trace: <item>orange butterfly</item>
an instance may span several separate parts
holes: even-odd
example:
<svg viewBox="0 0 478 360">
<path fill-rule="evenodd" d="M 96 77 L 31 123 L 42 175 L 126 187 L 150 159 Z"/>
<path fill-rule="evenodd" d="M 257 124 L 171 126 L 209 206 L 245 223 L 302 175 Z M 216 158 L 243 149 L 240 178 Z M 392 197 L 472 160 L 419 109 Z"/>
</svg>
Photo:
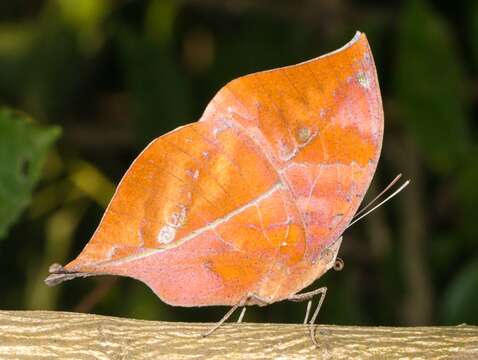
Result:
<svg viewBox="0 0 478 360">
<path fill-rule="evenodd" d="M 267 305 L 281 300 L 305 301 L 320 293 L 319 305 L 310 322 L 315 322 L 326 288 L 299 294 L 305 288 L 334 266 L 344 231 L 354 217 L 374 174 L 380 154 L 383 134 L 383 110 L 373 58 L 365 34 L 358 33 L 351 41 L 339 50 L 300 64 L 249 75 L 234 80 L 221 89 L 210 103 L 199 121 L 179 128 L 156 139 L 138 156 L 124 176 L 95 233 L 80 255 L 66 266 L 53 265 L 46 281 L 50 286 L 72 278 L 103 274 L 112 274 L 132 277 L 145 283 L 166 303 L 179 306 L 233 305 L 219 325 L 239 307 L 250 305 Z M 310 332 L 315 342 L 314 330 Z"/>
</svg>

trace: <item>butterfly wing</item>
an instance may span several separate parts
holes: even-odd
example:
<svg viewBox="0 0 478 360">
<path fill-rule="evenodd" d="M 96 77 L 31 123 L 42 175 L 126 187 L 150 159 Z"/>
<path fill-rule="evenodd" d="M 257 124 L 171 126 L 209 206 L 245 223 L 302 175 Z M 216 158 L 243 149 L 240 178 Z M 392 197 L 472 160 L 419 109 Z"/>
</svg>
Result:
<svg viewBox="0 0 478 360">
<path fill-rule="evenodd" d="M 337 51 L 301 64 L 245 76 L 231 82 L 219 92 L 207 108 L 201 121 L 210 122 L 219 127 L 232 123 L 239 127 L 262 148 L 279 178 L 290 191 L 294 198 L 306 232 L 307 244 L 306 256 L 311 262 L 315 261 L 323 249 L 339 238 L 355 213 L 363 198 L 374 174 L 380 154 L 383 135 L 383 113 L 378 81 L 372 55 L 365 35 L 358 33 L 352 41 Z"/>
<path fill-rule="evenodd" d="M 358 34 L 348 45 L 338 51 L 302 64 L 246 76 L 233 81 L 220 90 L 208 106 L 200 121 L 178 129 L 155 140 L 139 155 L 123 178 L 95 234 L 80 255 L 73 261 L 56 272 L 75 274 L 114 274 L 134 277 L 148 284 L 163 301 L 174 305 L 191 306 L 235 304 L 252 292 L 275 302 L 301 289 L 330 267 L 330 259 L 324 261 L 324 254 L 334 246 L 358 207 L 373 175 L 379 157 L 383 130 L 383 119 L 378 85 L 372 58 L 365 35 Z"/>
</svg>

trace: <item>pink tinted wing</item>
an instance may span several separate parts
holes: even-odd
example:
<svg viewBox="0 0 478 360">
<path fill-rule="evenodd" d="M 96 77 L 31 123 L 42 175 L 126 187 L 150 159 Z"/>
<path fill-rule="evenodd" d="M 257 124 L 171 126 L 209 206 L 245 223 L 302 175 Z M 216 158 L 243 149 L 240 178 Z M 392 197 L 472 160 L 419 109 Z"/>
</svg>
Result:
<svg viewBox="0 0 478 360">
<path fill-rule="evenodd" d="M 342 49 L 302 64 L 245 76 L 229 83 L 214 97 L 199 122 L 179 128 L 155 140 L 139 155 L 123 178 L 95 234 L 78 257 L 61 270 L 70 273 L 115 274 L 133 277 L 146 283 L 164 301 L 172 305 L 193 306 L 235 304 L 253 293 L 274 302 L 285 298 L 305 287 L 331 267 L 329 253 L 335 256 L 341 242 L 336 242 L 355 213 L 373 176 L 379 157 L 383 132 L 383 118 L 379 89 L 372 57 L 365 35 L 358 35 Z"/>
</svg>

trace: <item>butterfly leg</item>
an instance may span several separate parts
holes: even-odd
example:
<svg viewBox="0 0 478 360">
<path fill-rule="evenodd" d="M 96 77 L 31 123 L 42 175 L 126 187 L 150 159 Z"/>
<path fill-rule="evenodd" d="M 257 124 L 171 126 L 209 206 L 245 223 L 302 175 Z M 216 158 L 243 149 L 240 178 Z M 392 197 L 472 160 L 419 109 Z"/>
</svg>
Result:
<svg viewBox="0 0 478 360">
<path fill-rule="evenodd" d="M 308 301 L 306 313 L 304 321 L 304 324 L 310 324 L 310 336 L 313 342 L 316 346 L 320 346 L 319 345 L 316 339 L 316 328 L 315 323 L 326 294 L 327 288 L 322 286 L 321 288 L 308 292 L 300 294 L 296 294 L 289 297 L 288 300 L 296 302 Z M 320 295 L 319 301 L 315 311 L 314 312 L 310 321 L 308 321 L 310 313 L 312 302 L 312 298 L 317 295 Z"/>
<path fill-rule="evenodd" d="M 223 323 L 227 321 L 238 308 L 243 307 L 240 315 L 238 321 L 238 323 L 242 322 L 243 317 L 246 310 L 246 307 L 245 307 L 250 300 L 254 300 L 259 306 L 264 306 L 269 304 L 269 301 L 254 294 L 249 294 L 249 295 L 230 308 L 228 312 L 211 328 L 207 332 L 201 335 L 204 337 L 207 337 L 220 327 Z"/>
<path fill-rule="evenodd" d="M 266 299 L 264 299 L 254 294 L 253 294 L 249 296 L 249 299 L 253 299 L 254 300 L 261 306 L 269 305 L 269 301 Z M 244 305 L 238 318 L 237 321 L 238 324 L 242 323 L 242 319 L 244 318 L 244 314 L 246 313 L 247 307 L 245 306 Z"/>
<path fill-rule="evenodd" d="M 237 323 L 242 323 L 243 318 L 245 314 L 247 308 L 244 306 L 241 311 L 241 312 L 237 321 Z"/>
</svg>

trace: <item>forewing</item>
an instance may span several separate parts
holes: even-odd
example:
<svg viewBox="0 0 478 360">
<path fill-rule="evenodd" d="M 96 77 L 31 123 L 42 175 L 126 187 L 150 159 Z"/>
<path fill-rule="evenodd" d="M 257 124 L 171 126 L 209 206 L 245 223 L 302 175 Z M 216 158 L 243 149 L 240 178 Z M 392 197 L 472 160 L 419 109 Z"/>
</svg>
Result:
<svg viewBox="0 0 478 360">
<path fill-rule="evenodd" d="M 383 113 L 379 87 L 372 55 L 365 35 L 357 33 L 353 40 L 341 49 L 321 57 L 296 65 L 246 76 L 232 81 L 219 92 L 207 108 L 201 121 L 209 122 L 219 129 L 229 126 L 238 127 L 261 147 L 280 180 L 291 193 L 300 214 L 307 238 L 307 256 L 312 262 L 316 260 L 322 250 L 339 238 L 355 213 L 362 200 L 374 174 L 380 154 L 383 134 Z"/>
</svg>

